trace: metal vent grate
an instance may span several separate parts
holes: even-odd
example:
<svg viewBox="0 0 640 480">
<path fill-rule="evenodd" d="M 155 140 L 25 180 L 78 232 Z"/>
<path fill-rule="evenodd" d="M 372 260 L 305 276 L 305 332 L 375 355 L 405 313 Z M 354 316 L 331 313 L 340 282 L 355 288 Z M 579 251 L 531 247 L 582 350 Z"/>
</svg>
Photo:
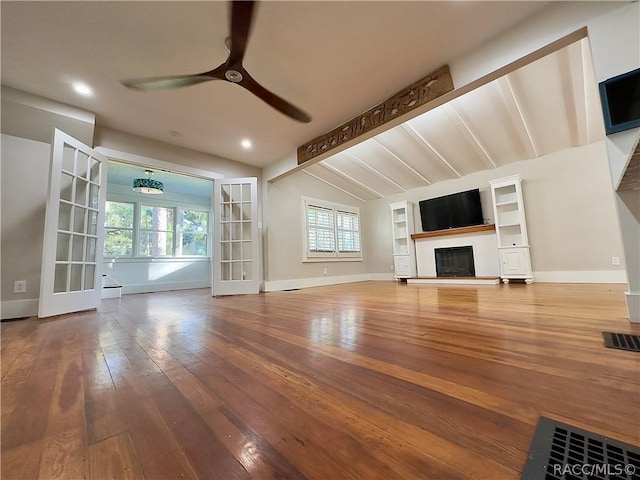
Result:
<svg viewBox="0 0 640 480">
<path fill-rule="evenodd" d="M 640 448 L 546 418 L 541 416 L 529 452 L 528 459 L 522 473 L 522 480 L 607 480 L 611 479 L 630 480 L 640 480 Z"/>
<path fill-rule="evenodd" d="M 603 332 L 604 342 L 606 347 L 625 350 L 640 352 L 640 335 L 627 334 L 607 332 Z"/>
</svg>

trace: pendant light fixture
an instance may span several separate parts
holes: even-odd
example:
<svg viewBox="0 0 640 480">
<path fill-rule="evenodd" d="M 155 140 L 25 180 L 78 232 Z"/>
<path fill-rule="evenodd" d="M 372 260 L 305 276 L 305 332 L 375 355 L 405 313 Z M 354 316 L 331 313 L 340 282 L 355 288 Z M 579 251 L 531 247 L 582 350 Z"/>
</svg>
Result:
<svg viewBox="0 0 640 480">
<path fill-rule="evenodd" d="M 163 194 L 164 186 L 162 182 L 151 179 L 151 176 L 154 172 L 150 170 L 145 170 L 146 175 L 147 173 L 147 178 L 138 178 L 133 180 L 133 190 L 140 193 L 157 195 L 158 194 Z"/>
</svg>

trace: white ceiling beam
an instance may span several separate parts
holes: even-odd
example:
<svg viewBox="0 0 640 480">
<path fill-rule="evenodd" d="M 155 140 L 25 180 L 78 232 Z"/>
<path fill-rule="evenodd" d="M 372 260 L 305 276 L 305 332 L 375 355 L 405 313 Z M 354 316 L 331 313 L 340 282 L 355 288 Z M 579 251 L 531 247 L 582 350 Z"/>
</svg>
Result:
<svg viewBox="0 0 640 480">
<path fill-rule="evenodd" d="M 412 126 L 410 122 L 407 122 L 399 127 L 407 132 L 416 142 L 419 145 L 431 155 L 437 158 L 449 168 L 458 178 L 463 177 L 440 153 Z"/>
<path fill-rule="evenodd" d="M 364 161 L 352 153 L 345 151 L 340 153 L 358 163 L 373 173 L 381 179 L 391 185 L 397 188 L 401 191 L 406 191 L 406 188 L 391 179 L 373 167 L 369 165 Z"/>
<path fill-rule="evenodd" d="M 404 167 L 415 175 L 428 185 L 433 183 L 423 175 L 408 164 L 397 155 L 384 145 L 376 138 L 371 139 L 390 156 L 400 163 Z"/>
<path fill-rule="evenodd" d="M 329 170 L 349 181 L 357 185 L 375 195 L 379 198 L 385 197 L 384 195 L 374 189 L 355 179 L 349 175 L 335 167 L 325 162 L 321 162 L 318 166 Z"/>
<path fill-rule="evenodd" d="M 591 88 L 592 82 L 596 82 L 595 75 L 592 62 L 591 53 L 588 41 L 583 39 L 580 43 L 582 63 L 583 71 L 582 69 L 583 92 L 587 92 L 589 88 Z M 590 103 L 586 93 L 583 97 L 584 105 L 584 112 L 586 143 L 587 144 L 600 139 L 600 131 L 591 131 L 589 119 L 593 115 L 590 108 L 589 109 Z M 598 101 L 598 107 L 597 115 L 602 115 Z"/>
<path fill-rule="evenodd" d="M 475 145 L 485 159 L 494 168 L 498 167 L 491 156 L 473 131 L 456 106 L 454 101 L 453 101 L 443 106 L 448 116 L 453 120 L 457 120 L 462 126 L 463 134 L 472 139 Z"/>
<path fill-rule="evenodd" d="M 311 173 L 308 169 L 304 169 L 302 172 L 328 185 L 366 204 L 366 200 L 361 198 L 354 194 L 346 190 L 315 174 Z"/>
<path fill-rule="evenodd" d="M 556 58 L 561 81 L 562 95 L 567 121 L 570 131 L 571 145 L 575 147 L 583 144 L 586 137 L 586 127 L 585 123 L 580 121 L 581 118 L 585 119 L 585 105 L 584 76 L 583 74 L 584 68 L 581 55 L 574 55 L 568 50 L 576 46 L 572 46 L 559 51 Z"/>
<path fill-rule="evenodd" d="M 530 158 L 537 158 L 539 154 L 537 149 L 530 129 L 528 126 L 521 107 L 518 101 L 517 97 L 509 80 L 509 75 L 505 75 L 505 76 L 497 80 L 498 85 L 507 106 L 508 111 L 510 115 L 514 120 L 514 124 L 520 131 L 523 137 L 527 140 L 526 145 Z"/>
</svg>

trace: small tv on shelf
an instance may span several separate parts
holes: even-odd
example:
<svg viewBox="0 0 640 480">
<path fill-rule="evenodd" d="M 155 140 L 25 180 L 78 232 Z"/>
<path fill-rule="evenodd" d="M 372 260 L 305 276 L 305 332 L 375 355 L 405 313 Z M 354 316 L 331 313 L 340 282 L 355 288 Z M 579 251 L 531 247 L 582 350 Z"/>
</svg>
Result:
<svg viewBox="0 0 640 480">
<path fill-rule="evenodd" d="M 426 232 L 477 225 L 481 225 L 484 223 L 481 205 L 479 189 L 475 189 L 444 196 L 420 201 L 419 206 L 423 231 Z"/>
<path fill-rule="evenodd" d="M 640 68 L 603 81 L 599 85 L 600 94 L 606 132 L 608 135 L 640 126 Z"/>
</svg>

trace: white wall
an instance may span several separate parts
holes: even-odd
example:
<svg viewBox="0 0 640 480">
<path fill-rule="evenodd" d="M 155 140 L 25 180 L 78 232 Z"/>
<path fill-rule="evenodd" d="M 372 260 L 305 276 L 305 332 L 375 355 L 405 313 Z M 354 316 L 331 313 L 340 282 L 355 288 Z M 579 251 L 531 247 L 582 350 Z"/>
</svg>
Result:
<svg viewBox="0 0 640 480">
<path fill-rule="evenodd" d="M 2 134 L 1 139 L 0 173 L 1 181 L 1 216 L 2 220 L 0 225 L 2 252 L 0 260 L 0 292 L 2 318 L 15 318 L 37 314 L 40 285 L 44 230 L 45 208 L 47 196 L 50 147 L 48 143 Z M 27 292 L 22 294 L 13 294 L 13 284 L 14 280 L 27 280 Z"/>
<path fill-rule="evenodd" d="M 614 197 L 609 180 L 604 141 L 583 147 L 573 148 L 534 159 L 514 163 L 492 170 L 488 170 L 381 199 L 368 202 L 364 207 L 364 222 L 373 221 L 382 225 L 374 248 L 367 248 L 370 272 L 386 272 L 392 255 L 392 249 L 390 228 L 384 226 L 390 224 L 389 203 L 401 200 L 409 200 L 417 204 L 421 200 L 480 187 L 484 217 L 494 222 L 488 181 L 519 173 L 523 178 L 523 193 L 533 269 L 536 281 L 555 282 L 626 282 L 624 267 L 611 265 L 611 256 L 622 257 L 622 244 Z M 415 223 L 420 232 L 419 208 L 415 207 Z"/>
</svg>

